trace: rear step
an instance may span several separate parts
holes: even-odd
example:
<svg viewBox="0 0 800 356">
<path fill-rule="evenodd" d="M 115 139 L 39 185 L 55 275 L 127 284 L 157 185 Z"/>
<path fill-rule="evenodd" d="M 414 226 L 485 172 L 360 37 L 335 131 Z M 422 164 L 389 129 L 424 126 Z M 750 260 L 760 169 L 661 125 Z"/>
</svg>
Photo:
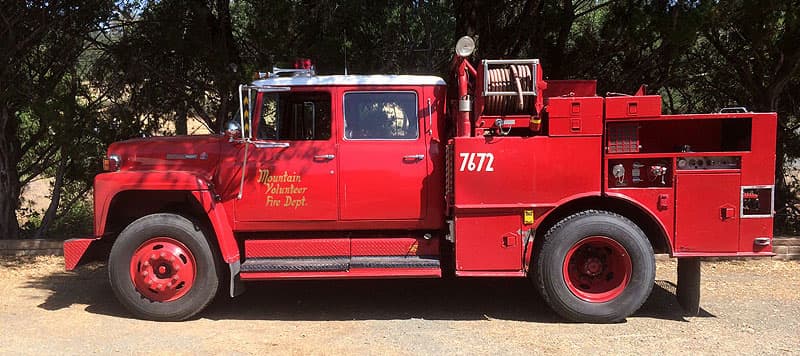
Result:
<svg viewBox="0 0 800 356">
<path fill-rule="evenodd" d="M 356 256 L 352 257 L 312 257 L 290 258 L 249 258 L 241 265 L 241 272 L 340 272 L 361 269 L 434 269 L 438 270 L 440 266 L 439 260 L 434 257 L 404 256 Z"/>
</svg>

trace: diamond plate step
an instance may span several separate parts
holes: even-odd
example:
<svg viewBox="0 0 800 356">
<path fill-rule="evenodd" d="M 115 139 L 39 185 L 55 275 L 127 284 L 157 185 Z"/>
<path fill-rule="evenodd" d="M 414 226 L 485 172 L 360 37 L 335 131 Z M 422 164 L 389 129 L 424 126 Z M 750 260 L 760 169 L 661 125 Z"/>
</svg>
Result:
<svg viewBox="0 0 800 356">
<path fill-rule="evenodd" d="M 349 257 L 320 257 L 318 258 L 252 258 L 245 260 L 241 267 L 241 272 L 306 272 L 329 271 L 347 271 L 349 268 Z"/>
</svg>

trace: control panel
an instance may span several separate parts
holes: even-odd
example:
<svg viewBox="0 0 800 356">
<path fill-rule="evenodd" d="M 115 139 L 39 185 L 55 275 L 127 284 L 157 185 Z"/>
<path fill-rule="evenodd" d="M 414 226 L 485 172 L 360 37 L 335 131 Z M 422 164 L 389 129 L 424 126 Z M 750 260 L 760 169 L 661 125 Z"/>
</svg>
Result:
<svg viewBox="0 0 800 356">
<path fill-rule="evenodd" d="M 741 165 L 741 159 L 737 156 L 694 156 L 690 157 L 677 157 L 677 170 L 700 170 L 723 169 L 740 169 Z"/>
<path fill-rule="evenodd" d="M 644 159 L 615 159 L 609 160 L 609 187 L 663 187 L 672 185 L 672 177 L 670 173 L 671 167 L 671 159 L 667 158 L 662 159 L 658 158 L 648 158 Z"/>
</svg>

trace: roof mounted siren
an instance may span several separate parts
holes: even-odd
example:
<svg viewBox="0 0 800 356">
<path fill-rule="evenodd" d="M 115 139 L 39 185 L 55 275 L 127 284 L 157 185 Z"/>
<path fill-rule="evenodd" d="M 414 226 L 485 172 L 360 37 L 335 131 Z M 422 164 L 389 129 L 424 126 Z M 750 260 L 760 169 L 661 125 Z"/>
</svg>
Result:
<svg viewBox="0 0 800 356">
<path fill-rule="evenodd" d="M 316 75 L 315 71 L 315 67 L 310 59 L 306 58 L 297 58 L 294 63 L 294 69 L 284 69 L 276 67 L 273 67 L 270 77 L 275 76 L 292 76 L 296 77 L 301 76 L 311 77 Z"/>
</svg>

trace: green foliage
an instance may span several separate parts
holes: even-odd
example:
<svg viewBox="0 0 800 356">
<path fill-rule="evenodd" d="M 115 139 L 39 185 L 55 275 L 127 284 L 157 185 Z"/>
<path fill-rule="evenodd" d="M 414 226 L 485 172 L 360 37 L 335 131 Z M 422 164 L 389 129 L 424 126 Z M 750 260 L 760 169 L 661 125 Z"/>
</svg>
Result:
<svg viewBox="0 0 800 356">
<path fill-rule="evenodd" d="M 252 72 L 290 66 L 296 57 L 313 58 L 319 73 L 416 73 L 437 74 L 447 77 L 455 39 L 466 34 L 475 36 L 478 43 L 477 58 L 542 58 L 546 76 L 552 79 L 587 78 L 599 80 L 599 92 L 634 92 L 642 83 L 663 96 L 665 110 L 673 113 L 712 112 L 728 106 L 743 106 L 760 111 L 778 111 L 780 120 L 778 143 L 778 231 L 800 231 L 799 182 L 782 178 L 797 169 L 787 164 L 800 156 L 800 1 L 736 0 L 722 2 L 687 0 L 579 0 L 557 1 L 525 0 L 494 1 L 462 0 L 397 1 L 339 0 L 162 0 L 81 0 L 46 2 L 4 2 L 0 9 L 0 122 L 5 134 L 0 141 L 0 173 L 7 161 L 17 169 L 0 178 L 5 204 L 17 209 L 20 184 L 42 177 L 61 177 L 60 200 L 48 236 L 67 236 L 81 226 L 90 227 L 91 207 L 86 197 L 104 149 L 111 142 L 164 130 L 164 123 L 174 123 L 178 133 L 185 131 L 186 117 L 198 117 L 214 132 L 233 112 L 236 85 L 249 80 Z M 27 217 L 26 233 L 34 234 L 47 214 L 22 210 Z M 5 114 L 13 119 L 6 124 L 1 121 Z"/>
</svg>

